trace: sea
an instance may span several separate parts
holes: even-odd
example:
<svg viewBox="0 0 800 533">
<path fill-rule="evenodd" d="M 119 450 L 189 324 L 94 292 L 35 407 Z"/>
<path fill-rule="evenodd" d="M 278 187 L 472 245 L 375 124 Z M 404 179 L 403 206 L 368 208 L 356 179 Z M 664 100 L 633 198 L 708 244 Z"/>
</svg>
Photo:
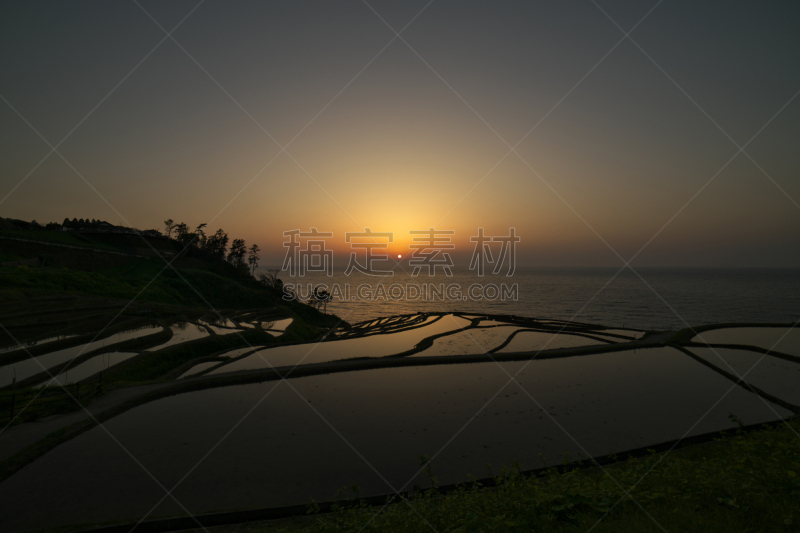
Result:
<svg viewBox="0 0 800 533">
<path fill-rule="evenodd" d="M 800 320 L 800 269 L 760 269 L 638 268 L 634 270 L 613 268 L 518 268 L 511 276 L 490 274 L 480 277 L 473 271 L 453 271 L 451 277 L 439 272 L 431 277 L 424 272 L 416 277 L 407 272 L 395 272 L 392 277 L 376 277 L 355 272 L 346 277 L 343 273 L 308 272 L 305 276 L 288 276 L 284 271 L 278 275 L 287 287 L 291 286 L 299 298 L 307 300 L 316 288 L 327 290 L 331 297 L 324 309 L 352 324 L 381 317 L 421 312 L 448 311 L 517 315 L 650 330 L 675 330 L 704 324 L 738 322 L 768 322 L 793 323 Z"/>
</svg>

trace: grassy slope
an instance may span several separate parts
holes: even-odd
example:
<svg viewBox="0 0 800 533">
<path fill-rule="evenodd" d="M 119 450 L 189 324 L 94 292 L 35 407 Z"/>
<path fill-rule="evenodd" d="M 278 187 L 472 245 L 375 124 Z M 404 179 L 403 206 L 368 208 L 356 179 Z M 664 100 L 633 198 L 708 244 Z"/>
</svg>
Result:
<svg viewBox="0 0 800 533">
<path fill-rule="evenodd" d="M 29 231 L 11 230 L 7 228 L 5 229 L 0 229 L 0 237 L 7 237 L 15 239 L 20 239 L 74 246 L 92 247 L 110 250 L 118 250 L 118 247 L 100 242 L 73 232 L 41 231 Z"/>
<path fill-rule="evenodd" d="M 551 470 L 540 477 L 525 477 L 508 471 L 497 477 L 498 486 L 465 488 L 440 498 L 431 491 L 423 493 L 406 503 L 395 503 L 384 508 L 359 506 L 353 500 L 331 513 L 314 517 L 227 526 L 214 529 L 214 533 L 365 531 L 370 532 L 476 532 L 481 531 L 536 532 L 630 532 L 701 531 L 708 533 L 739 531 L 796 532 L 800 523 L 800 422 L 794 420 L 785 425 L 729 435 L 712 442 L 620 462 L 604 468 Z M 622 495 L 628 489 L 633 499 Z"/>
</svg>

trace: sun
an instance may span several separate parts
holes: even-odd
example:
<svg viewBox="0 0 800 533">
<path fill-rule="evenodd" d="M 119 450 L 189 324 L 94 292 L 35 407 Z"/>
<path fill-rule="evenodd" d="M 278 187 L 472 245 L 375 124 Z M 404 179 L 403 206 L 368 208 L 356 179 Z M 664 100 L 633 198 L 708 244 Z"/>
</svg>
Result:
<svg viewBox="0 0 800 533">
<path fill-rule="evenodd" d="M 399 253 L 397 256 L 398 259 L 401 259 L 402 257 L 401 253 L 400 255 Z"/>
</svg>

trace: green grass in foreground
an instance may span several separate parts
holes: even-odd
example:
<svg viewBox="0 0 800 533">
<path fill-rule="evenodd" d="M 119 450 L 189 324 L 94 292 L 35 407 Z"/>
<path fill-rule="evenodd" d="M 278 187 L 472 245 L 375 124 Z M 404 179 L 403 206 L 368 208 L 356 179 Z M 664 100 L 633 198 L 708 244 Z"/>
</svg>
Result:
<svg viewBox="0 0 800 533">
<path fill-rule="evenodd" d="M 621 462 L 605 467 L 608 475 L 596 468 L 558 472 L 554 469 L 539 477 L 526 477 L 509 470 L 498 476 L 498 486 L 464 488 L 443 497 L 430 490 L 409 501 L 389 505 L 379 513 L 380 507 L 359 506 L 353 502 L 328 514 L 299 519 L 214 528 L 214 532 L 332 532 L 336 531 L 431 532 L 535 531 L 540 532 L 616 532 L 701 531 L 705 533 L 761 531 L 777 532 L 797 531 L 800 523 L 800 440 L 795 432 L 800 430 L 800 421 L 790 421 L 793 430 L 782 424 L 768 429 L 730 435 L 708 443 Z M 624 493 L 620 486 L 631 490 L 630 496 L 615 505 Z"/>
</svg>

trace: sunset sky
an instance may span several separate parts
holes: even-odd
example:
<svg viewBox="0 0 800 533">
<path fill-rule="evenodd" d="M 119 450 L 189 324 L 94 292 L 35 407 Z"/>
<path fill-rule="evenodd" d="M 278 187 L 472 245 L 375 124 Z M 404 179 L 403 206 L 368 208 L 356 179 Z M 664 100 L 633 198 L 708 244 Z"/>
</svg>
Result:
<svg viewBox="0 0 800 533">
<path fill-rule="evenodd" d="M 643 248 L 634 266 L 800 266 L 800 6 L 797 2 L 585 1 L 544 2 L 390 1 L 249 2 L 143 1 L 113 2 L 3 2 L 0 17 L 0 216 L 45 222 L 71 217 L 104 219 L 115 224 L 162 229 L 166 217 L 194 226 L 204 222 L 265 249 L 263 263 L 280 264 L 284 230 L 316 228 L 334 233 L 329 246 L 346 257 L 345 232 L 364 229 L 396 233 L 392 252 L 406 254 L 410 230 L 455 229 L 456 256 L 469 258 L 478 226 L 491 235 L 504 235 L 512 225 L 520 236 L 519 265 L 619 266 Z"/>
</svg>

